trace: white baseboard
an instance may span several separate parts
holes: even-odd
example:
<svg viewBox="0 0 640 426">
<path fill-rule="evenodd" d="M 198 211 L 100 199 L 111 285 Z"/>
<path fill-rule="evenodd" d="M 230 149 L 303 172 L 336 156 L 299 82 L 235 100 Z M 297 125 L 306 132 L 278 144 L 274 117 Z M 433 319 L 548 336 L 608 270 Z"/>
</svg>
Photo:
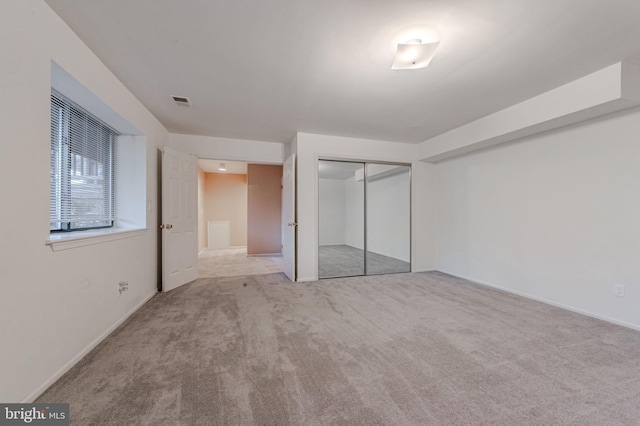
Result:
<svg viewBox="0 0 640 426">
<path fill-rule="evenodd" d="M 533 300 L 564 309 L 577 313 L 625 327 L 640 331 L 640 325 L 630 323 L 613 318 L 601 315 L 588 311 L 558 302 L 524 292 L 501 286 L 495 284 L 454 273 L 443 270 L 437 270 L 440 272 L 475 283 L 497 289 Z"/>
<path fill-rule="evenodd" d="M 220 250 L 241 249 L 245 249 L 248 247 L 244 246 L 230 246 L 223 248 L 211 248 L 207 246 L 205 248 L 199 251 L 199 255 L 200 254 L 205 251 L 209 250 L 213 251 Z"/>
<path fill-rule="evenodd" d="M 101 342 L 118 327 L 142 306 L 158 293 L 156 289 L 152 293 L 147 296 L 139 303 L 128 312 L 124 316 L 87 346 L 61 368 L 51 377 L 21 401 L 21 403 L 32 403 L 54 383 L 68 371 Z"/>
<path fill-rule="evenodd" d="M 248 254 L 248 257 L 282 257 L 282 253 L 261 253 L 259 254 Z"/>
<path fill-rule="evenodd" d="M 432 268 L 430 269 L 415 269 L 411 270 L 411 273 L 417 273 L 432 272 L 436 271 L 436 270 Z"/>
</svg>

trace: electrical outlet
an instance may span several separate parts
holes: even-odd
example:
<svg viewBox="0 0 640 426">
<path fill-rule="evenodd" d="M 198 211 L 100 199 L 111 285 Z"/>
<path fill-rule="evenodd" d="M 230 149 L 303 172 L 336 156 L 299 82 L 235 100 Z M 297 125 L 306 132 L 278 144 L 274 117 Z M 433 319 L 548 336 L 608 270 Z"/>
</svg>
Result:
<svg viewBox="0 0 640 426">
<path fill-rule="evenodd" d="M 625 290 L 624 285 L 620 284 L 615 284 L 614 287 L 614 295 L 618 297 L 625 297 Z"/>
<path fill-rule="evenodd" d="M 126 281 L 122 281 L 124 282 L 120 282 L 118 286 L 119 293 L 121 294 L 126 291 L 128 290 L 128 282 Z"/>
</svg>

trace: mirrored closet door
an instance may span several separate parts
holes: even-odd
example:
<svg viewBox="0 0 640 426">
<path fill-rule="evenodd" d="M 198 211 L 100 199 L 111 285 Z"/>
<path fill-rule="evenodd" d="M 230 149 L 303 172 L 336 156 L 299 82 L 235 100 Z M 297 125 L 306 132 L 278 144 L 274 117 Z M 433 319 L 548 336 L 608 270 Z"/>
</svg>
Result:
<svg viewBox="0 0 640 426">
<path fill-rule="evenodd" d="M 369 163 L 366 168 L 366 213 L 367 217 L 366 238 L 366 274 L 370 275 L 407 272 L 411 272 L 410 261 L 410 166 L 377 164 Z"/>
<path fill-rule="evenodd" d="M 319 218 L 318 231 L 318 277 L 323 278 L 410 272 L 410 179 L 411 175 L 410 166 L 404 165 L 326 160 L 318 160 L 318 178 Z"/>
<path fill-rule="evenodd" d="M 365 204 L 364 193 L 364 163 L 329 161 L 320 160 L 318 172 L 319 220 L 318 274 L 321 278 L 365 275 L 365 247 L 364 208 Z"/>
</svg>

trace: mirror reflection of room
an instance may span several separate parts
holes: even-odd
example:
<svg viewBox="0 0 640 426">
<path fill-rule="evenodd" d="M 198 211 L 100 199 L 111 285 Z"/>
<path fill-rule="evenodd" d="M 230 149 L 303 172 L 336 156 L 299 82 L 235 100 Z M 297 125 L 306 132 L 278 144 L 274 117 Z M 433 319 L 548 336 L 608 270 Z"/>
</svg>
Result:
<svg viewBox="0 0 640 426">
<path fill-rule="evenodd" d="M 393 273 L 410 271 L 410 166 L 324 160 L 320 160 L 318 164 L 319 218 L 318 274 L 320 278 L 325 278 Z"/>
<path fill-rule="evenodd" d="M 364 259 L 364 163 L 341 162 L 320 160 L 318 173 L 319 207 L 319 234 L 318 265 L 320 278 L 365 275 Z"/>
<path fill-rule="evenodd" d="M 379 164 L 367 164 L 366 173 L 366 275 L 371 275 L 406 272 L 411 272 L 410 260 L 410 166 Z"/>
</svg>

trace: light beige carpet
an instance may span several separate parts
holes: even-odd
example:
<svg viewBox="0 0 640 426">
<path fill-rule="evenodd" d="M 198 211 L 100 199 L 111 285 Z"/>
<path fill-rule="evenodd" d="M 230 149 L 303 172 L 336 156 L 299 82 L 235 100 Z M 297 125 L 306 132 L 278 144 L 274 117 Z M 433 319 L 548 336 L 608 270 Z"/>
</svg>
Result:
<svg viewBox="0 0 640 426">
<path fill-rule="evenodd" d="M 477 425 L 640 425 L 640 333 L 435 272 L 323 280 L 311 283 L 290 283 L 282 274 L 202 279 L 166 294 L 156 296 L 38 399 L 42 402 L 70 402 L 72 425 L 138 424 L 157 425 Z"/>
<path fill-rule="evenodd" d="M 234 249 L 214 250 L 205 250 L 199 255 L 198 264 L 200 278 L 211 277 L 220 277 L 269 274 L 274 273 L 278 273 L 283 271 L 283 261 L 282 256 L 278 255 L 260 256 L 248 256 L 246 248 L 232 248 Z"/>
</svg>

